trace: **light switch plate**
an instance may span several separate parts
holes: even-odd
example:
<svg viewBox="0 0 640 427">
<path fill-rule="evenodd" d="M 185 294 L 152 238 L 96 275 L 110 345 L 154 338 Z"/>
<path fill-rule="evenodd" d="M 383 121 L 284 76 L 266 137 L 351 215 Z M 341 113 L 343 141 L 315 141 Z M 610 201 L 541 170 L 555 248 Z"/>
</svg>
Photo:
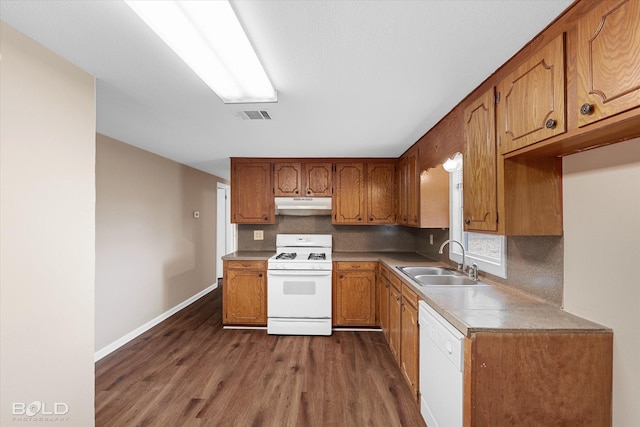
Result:
<svg viewBox="0 0 640 427">
<path fill-rule="evenodd" d="M 254 240 L 264 240 L 264 234 L 263 230 L 254 230 Z"/>
</svg>

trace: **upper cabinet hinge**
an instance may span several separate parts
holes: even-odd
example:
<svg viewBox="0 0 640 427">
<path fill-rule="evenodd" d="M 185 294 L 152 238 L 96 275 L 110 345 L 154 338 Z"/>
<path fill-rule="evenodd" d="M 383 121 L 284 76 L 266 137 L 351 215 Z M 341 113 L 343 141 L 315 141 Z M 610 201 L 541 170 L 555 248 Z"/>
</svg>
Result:
<svg viewBox="0 0 640 427">
<path fill-rule="evenodd" d="M 499 222 L 499 214 L 497 211 L 496 216 L 496 224 L 500 223 Z"/>
<path fill-rule="evenodd" d="M 494 96 L 495 104 L 497 105 L 500 101 L 500 92 L 496 92 Z"/>
</svg>

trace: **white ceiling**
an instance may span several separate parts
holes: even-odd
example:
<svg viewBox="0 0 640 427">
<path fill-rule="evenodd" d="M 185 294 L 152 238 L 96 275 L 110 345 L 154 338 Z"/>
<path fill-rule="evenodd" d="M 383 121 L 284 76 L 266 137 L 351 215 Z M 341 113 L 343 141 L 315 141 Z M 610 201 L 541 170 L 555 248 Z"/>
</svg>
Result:
<svg viewBox="0 0 640 427">
<path fill-rule="evenodd" d="M 1 0 L 0 19 L 97 77 L 97 132 L 219 176 L 229 178 L 229 156 L 298 157 L 398 157 L 460 101 L 571 4 L 571 0 L 457 0 L 388 1 L 251 0 L 233 1 L 233 6 L 280 96 L 277 104 L 225 105 L 217 97 L 122 1 Z M 273 121 L 244 121 L 234 115 L 239 110 L 268 109 Z"/>
</svg>

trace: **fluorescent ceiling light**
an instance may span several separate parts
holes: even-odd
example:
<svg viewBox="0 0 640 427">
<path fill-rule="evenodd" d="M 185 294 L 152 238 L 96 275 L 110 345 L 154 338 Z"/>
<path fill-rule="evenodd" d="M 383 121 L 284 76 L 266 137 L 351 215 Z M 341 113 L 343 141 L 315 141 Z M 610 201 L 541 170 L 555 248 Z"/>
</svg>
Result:
<svg viewBox="0 0 640 427">
<path fill-rule="evenodd" d="M 240 24 L 229 2 L 220 0 L 206 1 L 136 1 L 124 0 L 160 38 L 178 54 L 211 89 L 226 103 L 269 102 L 277 102 L 277 94 Z"/>
</svg>

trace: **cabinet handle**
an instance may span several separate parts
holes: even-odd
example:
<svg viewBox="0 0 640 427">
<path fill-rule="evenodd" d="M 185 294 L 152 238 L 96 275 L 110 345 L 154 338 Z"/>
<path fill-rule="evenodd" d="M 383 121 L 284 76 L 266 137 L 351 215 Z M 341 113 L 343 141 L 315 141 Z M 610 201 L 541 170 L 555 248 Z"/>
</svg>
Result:
<svg viewBox="0 0 640 427">
<path fill-rule="evenodd" d="M 258 275 L 259 278 L 262 278 L 263 276 L 262 272 L 261 274 L 260 272 Z"/>
<path fill-rule="evenodd" d="M 470 225 L 471 221 L 470 218 L 466 218 L 464 221 L 466 225 Z"/>
<path fill-rule="evenodd" d="M 552 119 L 548 119 L 545 124 L 545 127 L 549 129 L 552 129 L 556 127 L 556 120 Z"/>
<path fill-rule="evenodd" d="M 581 115 L 589 115 L 593 113 L 594 109 L 593 105 L 588 103 L 586 103 L 581 106 L 580 111 Z"/>
</svg>

